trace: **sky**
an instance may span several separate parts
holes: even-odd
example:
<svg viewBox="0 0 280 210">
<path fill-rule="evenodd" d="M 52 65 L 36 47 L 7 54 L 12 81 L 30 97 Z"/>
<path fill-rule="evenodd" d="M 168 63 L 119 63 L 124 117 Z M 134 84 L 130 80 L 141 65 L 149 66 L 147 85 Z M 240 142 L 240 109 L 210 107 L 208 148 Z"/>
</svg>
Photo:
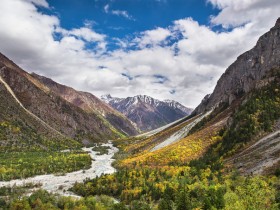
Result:
<svg viewBox="0 0 280 210">
<path fill-rule="evenodd" d="M 205 95 L 212 92 L 219 78 L 226 69 L 239 55 L 253 47 L 256 43 L 259 37 L 273 27 L 280 14 L 280 0 L 274 0 L 0 0 L 0 52 L 4 54 L 25 70 L 49 77 L 58 82 L 72 87 L 78 90 L 90 92 L 99 97 L 105 94 L 110 94 L 116 97 L 125 97 L 143 94 L 162 100 L 171 99 L 178 101 L 188 107 L 195 108 Z"/>
</svg>

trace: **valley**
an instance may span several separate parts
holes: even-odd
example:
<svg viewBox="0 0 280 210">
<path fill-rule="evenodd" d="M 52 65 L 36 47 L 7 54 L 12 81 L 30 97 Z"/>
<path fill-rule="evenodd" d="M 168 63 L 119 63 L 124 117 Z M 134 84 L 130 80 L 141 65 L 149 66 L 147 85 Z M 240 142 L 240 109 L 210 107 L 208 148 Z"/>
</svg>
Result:
<svg viewBox="0 0 280 210">
<path fill-rule="evenodd" d="M 180 14 L 179 5 L 184 9 L 193 7 L 188 0 L 171 8 L 171 1 L 156 1 L 142 8 L 143 1 L 135 1 L 133 6 L 124 1 L 91 1 L 92 5 L 81 0 L 74 8 L 77 13 L 69 12 L 68 23 L 60 19 L 77 1 L 69 0 L 59 13 L 53 5 L 62 6 L 55 1 L 41 0 L 4 0 L 0 4 L 0 22 L 7 31 L 16 25 L 10 33 L 0 33 L 0 210 L 280 210 L 280 16 L 268 30 L 278 11 L 276 1 L 263 3 L 258 0 L 237 2 L 203 1 L 205 8 L 196 14 L 208 14 L 196 22 L 192 16 L 174 20 L 167 24 L 156 12 L 164 8 L 163 14 L 167 17 L 172 9 Z M 154 29 L 148 27 L 143 31 L 144 24 L 133 8 L 139 4 L 139 11 L 144 8 L 153 28 L 157 26 L 152 20 L 161 19 L 158 27 Z M 101 21 L 89 20 L 83 13 L 89 8 Z M 36 35 L 32 47 L 29 42 L 23 43 L 18 37 L 24 40 Z M 1 16 L 6 16 L 11 26 L 6 26 Z M 20 21 L 15 14 L 28 21 L 12 25 Z M 253 13 L 261 17 L 246 18 Z M 152 17 L 147 12 L 153 6 Z M 13 39 L 6 46 L 5 40 Z M 245 15 L 238 15 L 240 9 Z M 79 21 L 84 24 L 79 29 Z M 6 14 L 9 8 L 14 8 Z M 2 5 L 6 6 L 2 12 Z"/>
<path fill-rule="evenodd" d="M 61 195 L 68 196 L 74 196 L 74 194 L 68 191 L 76 182 L 81 182 L 86 179 L 90 179 L 94 178 L 103 174 L 110 174 L 115 172 L 115 169 L 111 165 L 114 160 L 112 158 L 114 154 L 119 150 L 111 144 L 113 143 L 107 143 L 102 145 L 109 147 L 108 154 L 98 155 L 97 156 L 97 152 L 93 151 L 93 147 L 86 148 L 82 148 L 83 151 L 89 154 L 91 159 L 91 163 L 89 167 L 84 169 L 74 171 L 70 173 L 66 172 L 54 174 L 42 175 L 31 177 L 30 178 L 14 179 L 10 181 L 0 181 L 0 187 L 7 187 L 18 186 L 18 187 L 30 184 L 36 186 L 40 186 L 40 188 L 52 193 L 57 193 Z M 69 151 L 61 151 L 61 153 L 69 153 Z M 69 163 L 62 163 L 69 167 Z M 52 165 L 52 163 L 49 164 Z"/>
</svg>

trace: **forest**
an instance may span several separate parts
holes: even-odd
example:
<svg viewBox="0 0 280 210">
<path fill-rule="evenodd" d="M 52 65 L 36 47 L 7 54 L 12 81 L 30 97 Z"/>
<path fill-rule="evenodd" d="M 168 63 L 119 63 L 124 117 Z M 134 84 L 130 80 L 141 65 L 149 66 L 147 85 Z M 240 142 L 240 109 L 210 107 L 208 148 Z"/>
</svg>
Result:
<svg viewBox="0 0 280 210">
<path fill-rule="evenodd" d="M 58 152 L 43 151 L 39 152 L 20 152 L 0 153 L 0 181 L 6 181 L 14 179 L 19 179 L 30 177 L 36 175 L 48 174 L 53 173 L 61 174 L 79 170 L 89 168 L 91 164 L 91 157 L 86 153 L 81 151 L 63 152 Z"/>
<path fill-rule="evenodd" d="M 33 209 L 44 210 L 57 210 L 61 209 L 74 210 L 93 210 L 120 209 L 123 205 L 115 203 L 113 199 L 107 196 L 100 196 L 96 197 L 90 196 L 86 198 L 77 199 L 69 197 L 59 196 L 48 192 L 44 190 L 38 190 L 34 192 L 29 196 L 23 196 L 21 195 L 34 186 L 30 185 L 25 185 L 27 186 L 19 187 L 5 188 L 7 187 L 0 188 L 0 209 L 7 210 L 29 210 Z M 8 195 L 10 199 L 3 199 L 3 197 L 7 197 Z"/>
</svg>

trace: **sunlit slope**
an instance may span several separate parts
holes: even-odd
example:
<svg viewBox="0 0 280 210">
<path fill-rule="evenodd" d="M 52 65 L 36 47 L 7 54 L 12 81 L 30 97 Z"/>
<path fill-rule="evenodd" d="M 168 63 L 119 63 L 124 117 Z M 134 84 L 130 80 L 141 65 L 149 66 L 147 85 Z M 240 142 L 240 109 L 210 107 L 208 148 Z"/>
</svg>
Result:
<svg viewBox="0 0 280 210">
<path fill-rule="evenodd" d="M 136 136 L 134 142 L 131 142 L 125 149 L 126 152 L 135 153 L 143 152 L 152 150 L 153 148 L 167 140 L 167 139 L 175 133 L 181 130 L 185 127 L 192 123 L 198 117 L 193 117 L 195 118 L 184 118 L 176 123 L 172 123 L 169 127 L 164 126 L 164 128 L 162 129 L 157 129 L 155 130 L 153 135 L 141 136 Z"/>
<path fill-rule="evenodd" d="M 162 131 L 169 128 L 177 125 L 185 121 L 186 120 L 190 119 L 191 116 L 186 116 L 188 117 L 185 117 L 181 119 L 177 120 L 173 122 L 158 128 L 148 132 L 146 132 L 136 136 L 137 137 L 149 137 Z"/>
<path fill-rule="evenodd" d="M 161 143 L 173 134 L 183 129 L 194 122 L 200 115 L 192 118 L 174 127 L 172 127 L 144 140 L 138 140 L 137 145 L 136 143 L 125 148 L 127 152 L 131 152 L 135 153 L 131 157 L 121 161 L 120 166 L 124 167 L 132 165 L 148 165 L 153 166 L 174 165 L 181 165 L 186 163 L 193 159 L 197 158 L 203 155 L 209 146 L 216 142 L 221 140 L 221 136 L 219 136 L 219 131 L 225 127 L 228 118 L 232 112 L 232 108 L 227 108 L 221 112 L 218 110 L 214 110 L 212 115 L 206 116 L 200 120 L 201 124 L 196 123 L 196 128 L 194 125 L 192 128 L 198 130 L 191 134 L 187 133 L 187 136 L 171 144 L 157 150 L 152 150 L 155 146 L 161 144 L 157 141 L 161 138 Z M 204 118 L 205 124 L 202 121 Z"/>
<path fill-rule="evenodd" d="M 126 152 L 135 153 L 146 151 L 155 151 L 159 149 L 163 148 L 178 141 L 182 139 L 188 135 L 190 130 L 200 122 L 212 112 L 212 110 L 202 114 L 198 115 L 194 117 L 189 116 L 181 119 L 172 123 L 167 126 L 164 126 L 148 133 L 137 136 L 135 141 L 127 147 L 125 149 Z"/>
</svg>

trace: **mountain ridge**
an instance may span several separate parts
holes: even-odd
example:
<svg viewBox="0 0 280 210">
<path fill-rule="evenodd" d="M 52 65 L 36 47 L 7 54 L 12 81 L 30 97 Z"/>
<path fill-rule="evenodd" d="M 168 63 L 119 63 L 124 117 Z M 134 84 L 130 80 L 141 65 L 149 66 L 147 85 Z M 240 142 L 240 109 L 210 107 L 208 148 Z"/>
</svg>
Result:
<svg viewBox="0 0 280 210">
<path fill-rule="evenodd" d="M 131 97 L 123 98 L 113 97 L 109 94 L 101 96 L 101 100 L 107 103 L 115 109 L 122 113 L 126 116 L 132 121 L 137 124 L 139 128 L 143 131 L 147 131 L 152 130 L 170 123 L 184 117 L 188 115 L 192 112 L 192 109 L 185 107 L 178 102 L 172 100 L 168 100 L 162 101 L 158 100 L 146 95 L 139 95 Z"/>
<path fill-rule="evenodd" d="M 1 83 L 2 89 L 1 94 L 1 98 L 7 98 L 7 100 L 1 100 L 1 107 L 3 107 L 0 114 L 1 126 L 1 131 L 8 142 L 1 142 L 3 148 L 19 139 L 24 139 L 16 146 L 20 147 L 27 144 L 40 146 L 37 148 L 49 148 L 47 144 L 55 146 L 56 144 L 60 145 L 59 138 L 64 139 L 62 145 L 72 145 L 76 146 L 80 143 L 87 145 L 97 141 L 105 141 L 110 139 L 123 137 L 127 135 L 137 134 L 138 132 L 129 120 L 105 104 L 97 98 L 95 99 L 105 106 L 104 112 L 110 110 L 106 120 L 99 112 L 87 112 L 75 104 L 66 100 L 57 93 L 33 76 L 22 69 L 4 55 L 0 54 L 0 75 L 2 79 Z M 14 127 L 15 130 L 19 129 L 19 133 L 15 133 L 11 132 L 10 127 Z M 27 136 L 34 132 L 34 138 Z M 27 139 L 32 139 L 35 141 L 31 142 Z M 14 112 L 8 109 L 18 110 Z M 65 141 L 73 142 L 68 144 Z M 8 101 L 10 105 L 6 107 Z M 118 126 L 112 125 L 113 123 Z M 8 134 L 10 137 L 6 137 Z M 44 139 L 43 143 L 41 139 Z"/>
<path fill-rule="evenodd" d="M 104 117 L 114 127 L 112 128 L 118 130 L 126 135 L 134 135 L 138 134 L 137 128 L 122 114 L 113 109 L 97 97 L 90 93 L 82 91 L 78 91 L 71 87 L 64 85 L 60 84 L 49 78 L 33 73 L 32 72 L 32 76 L 37 79 L 50 89 L 70 103 L 80 108 L 88 113 L 94 113 L 98 114 L 102 118 Z"/>
</svg>

